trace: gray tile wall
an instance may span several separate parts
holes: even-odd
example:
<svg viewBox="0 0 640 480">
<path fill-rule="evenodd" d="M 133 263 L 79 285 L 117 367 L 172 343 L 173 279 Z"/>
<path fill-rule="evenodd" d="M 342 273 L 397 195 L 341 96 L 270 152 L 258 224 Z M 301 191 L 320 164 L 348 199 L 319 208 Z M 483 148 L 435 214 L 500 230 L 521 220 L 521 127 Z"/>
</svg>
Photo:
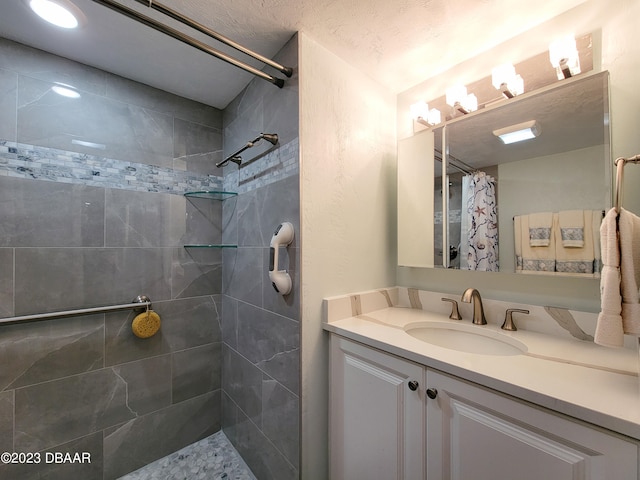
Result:
<svg viewBox="0 0 640 480">
<path fill-rule="evenodd" d="M 300 278 L 299 273 L 300 247 L 300 200 L 298 166 L 298 81 L 295 73 L 282 90 L 257 79 L 224 110 L 224 149 L 227 156 L 262 132 L 279 134 L 280 142 L 274 150 L 269 143 L 244 151 L 242 167 L 231 164 L 224 168 L 224 187 L 239 192 L 238 196 L 223 203 L 223 242 L 238 244 L 238 249 L 223 251 L 223 312 L 222 331 L 223 341 L 222 406 L 224 431 L 257 477 L 262 480 L 286 480 L 299 478 L 300 338 Z M 268 278 L 269 244 L 276 227 L 283 221 L 292 222 L 295 230 L 294 242 L 287 248 L 281 248 L 279 269 L 287 269 L 294 279 L 291 294 L 284 297 L 275 292 Z M 297 37 L 294 37 L 275 59 L 288 66 L 298 67 Z"/>
<path fill-rule="evenodd" d="M 160 333 L 144 341 L 131 334 L 132 311 L 122 311 L 0 326 L 0 451 L 39 452 L 44 459 L 47 452 L 89 452 L 92 463 L 72 464 L 0 465 L 0 478 L 113 479 L 219 430 L 222 422 L 222 306 L 230 301 L 222 292 L 223 253 L 214 249 L 186 249 L 184 243 L 220 243 L 222 236 L 222 203 L 182 197 L 181 192 L 160 187 L 179 183 L 185 174 L 208 178 L 222 186 L 221 172 L 211 166 L 222 156 L 222 112 L 71 61 L 0 39 L 0 138 L 16 147 L 25 146 L 87 167 L 88 160 L 136 163 L 157 173 L 155 192 L 135 177 L 124 184 L 93 184 L 80 176 L 0 176 L 0 313 L 2 317 L 130 302 L 138 294 L 149 295 L 163 322 Z M 78 101 L 59 98 L 49 90 L 55 81 L 76 86 L 82 96 Z M 273 388 L 273 410 L 286 403 L 279 388 Z M 99 150 L 78 145 L 77 140 L 103 144 Z M 283 345 L 291 339 L 281 333 Z"/>
</svg>

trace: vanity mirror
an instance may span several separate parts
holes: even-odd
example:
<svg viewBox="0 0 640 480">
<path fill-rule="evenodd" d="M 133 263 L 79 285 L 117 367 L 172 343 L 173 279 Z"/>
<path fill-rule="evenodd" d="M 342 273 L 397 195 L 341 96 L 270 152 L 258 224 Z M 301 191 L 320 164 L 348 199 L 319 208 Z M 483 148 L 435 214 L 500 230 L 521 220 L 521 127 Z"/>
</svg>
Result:
<svg viewBox="0 0 640 480">
<path fill-rule="evenodd" d="M 598 229 L 603 211 L 611 207 L 611 160 L 609 135 L 609 72 L 600 72 L 567 79 L 508 100 L 498 101 L 468 115 L 454 117 L 431 129 L 420 132 L 399 142 L 398 173 L 399 264 L 405 266 L 452 268 L 513 273 L 565 275 L 593 277 L 598 275 L 599 262 Z M 496 134 L 524 125 L 533 125 L 536 137 L 522 142 L 505 144 Z M 433 214 L 427 206 L 420 213 L 403 211 L 408 203 L 434 205 Z M 411 192 L 411 183 L 420 187 Z M 419 164 L 422 171 L 414 170 Z"/>
</svg>

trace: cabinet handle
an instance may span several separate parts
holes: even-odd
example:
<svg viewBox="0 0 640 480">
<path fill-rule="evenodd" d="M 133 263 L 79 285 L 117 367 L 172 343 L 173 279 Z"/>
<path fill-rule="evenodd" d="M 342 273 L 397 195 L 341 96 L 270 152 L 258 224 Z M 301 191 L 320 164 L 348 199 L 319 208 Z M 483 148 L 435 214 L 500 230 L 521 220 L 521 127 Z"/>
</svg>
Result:
<svg viewBox="0 0 640 480">
<path fill-rule="evenodd" d="M 433 388 L 428 388 L 426 391 L 427 395 L 430 399 L 434 399 L 436 398 L 438 393 L 437 389 Z"/>
<path fill-rule="evenodd" d="M 408 386 L 411 391 L 415 391 L 418 389 L 419 385 L 418 381 L 412 380 L 408 382 Z"/>
</svg>

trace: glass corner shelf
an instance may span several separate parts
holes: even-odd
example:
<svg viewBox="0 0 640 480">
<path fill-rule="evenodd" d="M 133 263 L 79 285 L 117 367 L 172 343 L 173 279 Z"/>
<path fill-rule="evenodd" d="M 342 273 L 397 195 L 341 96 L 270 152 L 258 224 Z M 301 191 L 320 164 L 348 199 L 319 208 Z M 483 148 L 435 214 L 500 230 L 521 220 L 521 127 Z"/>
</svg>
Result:
<svg viewBox="0 0 640 480">
<path fill-rule="evenodd" d="M 237 245 L 227 244 L 187 244 L 183 246 L 185 247 L 183 248 L 215 248 L 219 249 L 230 248 L 237 248 Z"/>
<path fill-rule="evenodd" d="M 217 191 L 192 191 L 190 192 L 185 192 L 183 196 L 190 198 L 202 198 L 214 200 L 224 200 L 231 197 L 239 195 L 235 192 Z"/>
</svg>

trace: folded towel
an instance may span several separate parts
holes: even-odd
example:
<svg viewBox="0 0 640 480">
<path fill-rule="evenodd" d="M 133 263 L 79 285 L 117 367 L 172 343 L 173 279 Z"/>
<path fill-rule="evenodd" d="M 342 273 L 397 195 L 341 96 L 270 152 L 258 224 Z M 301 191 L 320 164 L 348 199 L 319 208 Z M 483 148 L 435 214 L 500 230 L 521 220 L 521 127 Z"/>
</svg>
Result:
<svg viewBox="0 0 640 480">
<path fill-rule="evenodd" d="M 627 210 L 621 209 L 618 221 L 620 249 L 620 265 L 623 331 L 627 334 L 640 335 L 640 297 L 638 289 L 640 282 L 640 218 Z"/>
<path fill-rule="evenodd" d="M 528 214 L 528 222 L 529 228 L 528 235 L 530 247 L 545 247 L 550 245 L 551 241 L 551 231 L 553 219 L 553 212 L 542 212 L 539 213 Z"/>
<path fill-rule="evenodd" d="M 572 247 L 579 248 L 584 246 L 585 226 L 585 211 L 581 210 L 572 210 L 568 211 L 559 211 L 559 225 L 563 247 Z"/>
<path fill-rule="evenodd" d="M 554 230 L 550 228 L 549 237 L 549 242 L 548 246 L 532 246 L 529 241 L 525 241 L 521 242 L 522 256 L 522 273 L 551 272 L 555 272 L 556 252 Z M 529 222 L 531 215 L 524 215 L 520 217 L 521 233 L 521 237 L 525 239 L 529 239 L 530 226 Z M 549 225 L 551 227 L 552 221 Z"/>
<path fill-rule="evenodd" d="M 622 319 L 622 299 L 620 291 L 621 284 L 620 267 L 620 255 L 617 224 L 618 214 L 615 209 L 610 209 L 601 224 L 600 229 L 600 244 L 603 267 L 600 281 L 601 311 L 598 317 L 594 339 L 595 343 L 606 346 L 619 347 L 624 346 L 624 339 Z"/>
<path fill-rule="evenodd" d="M 556 245 L 556 271 L 565 274 L 575 274 L 583 276 L 593 276 L 594 272 L 595 254 L 593 231 L 593 216 L 591 211 L 585 211 L 579 210 L 578 212 L 582 220 L 582 227 L 580 228 L 582 240 L 582 246 L 578 248 L 575 242 L 570 244 L 571 246 L 567 248 L 567 243 L 561 233 L 562 229 L 560 224 L 561 212 L 557 215 L 557 223 L 554 224 Z"/>
</svg>

